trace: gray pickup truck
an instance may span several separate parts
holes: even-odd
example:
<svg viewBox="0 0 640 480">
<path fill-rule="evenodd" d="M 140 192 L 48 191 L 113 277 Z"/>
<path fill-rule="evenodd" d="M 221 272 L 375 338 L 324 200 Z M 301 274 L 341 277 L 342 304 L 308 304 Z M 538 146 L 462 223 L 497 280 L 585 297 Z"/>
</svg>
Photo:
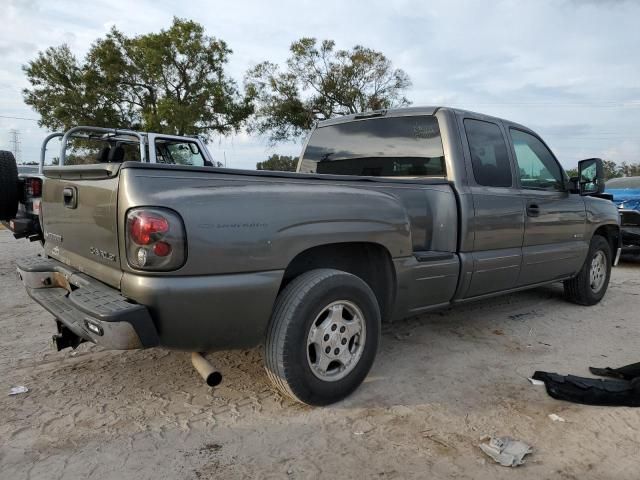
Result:
<svg viewBox="0 0 640 480">
<path fill-rule="evenodd" d="M 453 108 L 427 107 L 363 113 L 322 122 L 311 132 L 300 157 L 297 173 L 234 170 L 209 167 L 207 150 L 198 139 L 83 127 L 65 133 L 58 166 L 45 167 L 38 215 L 45 255 L 17 260 L 17 268 L 30 296 L 57 318 L 57 348 L 75 347 L 84 340 L 115 349 L 159 347 L 195 352 L 252 347 L 263 343 L 266 372 L 277 388 L 295 400 L 319 406 L 340 400 L 357 388 L 372 367 L 378 346 L 381 322 L 417 315 L 436 308 L 561 281 L 569 301 L 592 306 L 603 297 L 620 250 L 619 216 L 614 203 L 603 198 L 602 162 L 597 158 L 580 161 L 580 177 L 569 179 L 548 146 L 530 129 L 509 121 Z"/>
</svg>

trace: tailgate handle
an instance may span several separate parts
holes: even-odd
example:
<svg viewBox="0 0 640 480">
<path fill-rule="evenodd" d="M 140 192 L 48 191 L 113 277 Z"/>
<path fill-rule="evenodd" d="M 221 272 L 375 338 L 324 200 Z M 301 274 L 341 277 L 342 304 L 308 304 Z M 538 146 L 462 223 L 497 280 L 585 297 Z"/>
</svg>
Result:
<svg viewBox="0 0 640 480">
<path fill-rule="evenodd" d="M 63 190 L 63 200 L 65 207 L 75 209 L 77 206 L 77 192 L 75 187 L 65 187 Z"/>
</svg>

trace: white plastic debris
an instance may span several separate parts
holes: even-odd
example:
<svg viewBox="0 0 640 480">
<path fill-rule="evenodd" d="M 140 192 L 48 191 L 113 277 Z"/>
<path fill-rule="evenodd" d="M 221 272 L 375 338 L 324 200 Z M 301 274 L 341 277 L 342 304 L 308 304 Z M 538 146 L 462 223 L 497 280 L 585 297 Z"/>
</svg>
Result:
<svg viewBox="0 0 640 480">
<path fill-rule="evenodd" d="M 492 458 L 501 465 L 511 467 L 515 467 L 525 463 L 524 459 L 525 455 L 533 452 L 533 448 L 524 442 L 512 438 L 507 436 L 501 437 L 494 437 L 486 436 L 481 439 L 489 442 L 484 442 L 479 445 L 483 452 Z"/>
<path fill-rule="evenodd" d="M 11 388 L 9 394 L 10 396 L 15 395 L 26 393 L 30 390 L 27 387 L 23 386 L 17 386 Z"/>
<path fill-rule="evenodd" d="M 353 425 L 353 434 L 356 435 L 363 435 L 369 432 L 375 428 L 372 424 L 365 420 L 361 419 L 356 421 Z"/>
<path fill-rule="evenodd" d="M 554 413 L 550 414 L 548 416 L 552 421 L 557 422 L 565 422 L 566 420 L 562 417 Z"/>
<path fill-rule="evenodd" d="M 531 378 L 528 378 L 528 379 L 531 383 L 532 384 L 538 386 L 545 385 L 545 383 L 543 381 Z"/>
</svg>

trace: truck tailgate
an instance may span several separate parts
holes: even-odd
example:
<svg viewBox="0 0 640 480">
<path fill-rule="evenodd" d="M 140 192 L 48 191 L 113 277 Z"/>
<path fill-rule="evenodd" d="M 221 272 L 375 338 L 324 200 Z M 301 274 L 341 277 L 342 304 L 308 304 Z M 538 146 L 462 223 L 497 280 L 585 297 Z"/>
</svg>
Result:
<svg viewBox="0 0 640 480">
<path fill-rule="evenodd" d="M 91 165 L 52 167 L 45 169 L 46 180 L 44 184 L 42 200 L 42 215 L 46 254 L 61 262 L 119 289 L 122 274 L 118 249 L 117 220 L 117 201 L 119 164 L 105 164 L 103 165 Z"/>
</svg>

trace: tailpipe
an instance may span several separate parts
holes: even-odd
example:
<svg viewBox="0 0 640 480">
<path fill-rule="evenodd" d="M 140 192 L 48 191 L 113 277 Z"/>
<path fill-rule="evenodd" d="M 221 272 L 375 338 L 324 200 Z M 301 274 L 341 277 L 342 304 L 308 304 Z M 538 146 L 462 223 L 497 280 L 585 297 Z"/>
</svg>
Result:
<svg viewBox="0 0 640 480">
<path fill-rule="evenodd" d="M 214 366 L 200 353 L 194 351 L 191 355 L 191 360 L 194 368 L 204 380 L 208 386 L 213 387 L 219 385 L 222 381 L 222 374 L 215 369 Z"/>
</svg>

